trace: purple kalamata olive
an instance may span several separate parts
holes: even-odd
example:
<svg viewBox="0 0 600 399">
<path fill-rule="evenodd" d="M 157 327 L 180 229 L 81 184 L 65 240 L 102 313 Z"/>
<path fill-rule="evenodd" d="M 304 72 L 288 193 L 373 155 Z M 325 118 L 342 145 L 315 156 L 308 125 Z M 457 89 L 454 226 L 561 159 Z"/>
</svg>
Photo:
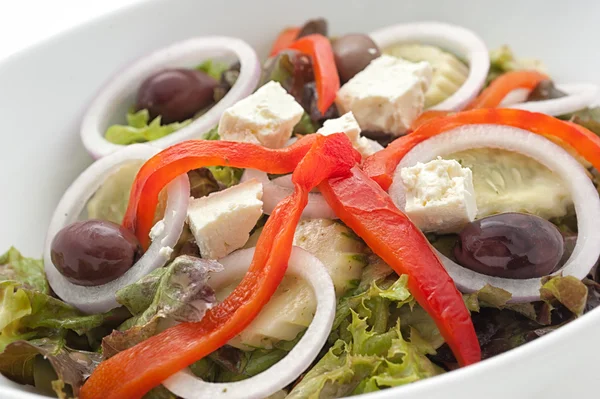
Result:
<svg viewBox="0 0 600 399">
<path fill-rule="evenodd" d="M 184 121 L 194 116 L 198 112 L 212 104 L 214 100 L 214 90 L 219 83 L 204 72 L 192 69 L 166 69 L 153 74 L 142 83 L 138 91 L 136 106 L 136 110 L 148 109 L 151 119 L 161 116 L 161 122 L 165 124 Z"/>
<path fill-rule="evenodd" d="M 123 275 L 137 260 L 141 256 L 142 250 L 140 244 L 134 234 L 118 224 L 102 220 L 88 220 L 76 222 L 65 227 L 57 233 L 52 242 L 51 249 L 51 259 L 56 268 L 70 281 L 75 284 L 87 286 L 93 286 L 107 283 Z"/>
<path fill-rule="evenodd" d="M 347 34 L 333 41 L 332 48 L 336 65 L 341 82 L 345 83 L 361 71 L 373 60 L 381 55 L 379 48 L 369 36 L 362 34 Z"/>
<path fill-rule="evenodd" d="M 480 219 L 468 224 L 461 232 L 454 250 L 455 257 L 462 266 L 483 274 L 498 277 L 517 279 L 538 278 L 552 273 L 560 261 L 564 250 L 564 242 L 560 231 L 551 223 L 544 219 L 533 215 L 520 213 L 505 213 Z"/>
</svg>

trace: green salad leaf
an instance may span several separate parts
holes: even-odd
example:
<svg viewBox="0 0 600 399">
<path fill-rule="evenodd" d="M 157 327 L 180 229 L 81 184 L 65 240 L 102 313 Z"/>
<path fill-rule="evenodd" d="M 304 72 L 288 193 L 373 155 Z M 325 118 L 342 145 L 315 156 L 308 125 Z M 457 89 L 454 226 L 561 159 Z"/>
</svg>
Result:
<svg viewBox="0 0 600 399">
<path fill-rule="evenodd" d="M 186 256 L 180 256 L 166 267 L 157 269 L 137 282 L 123 288 L 116 293 L 117 301 L 128 308 L 133 315 L 130 319 L 126 320 L 119 328 L 103 339 L 102 346 L 105 357 L 109 357 L 138 343 L 157 333 L 161 322 L 167 326 L 170 322 L 199 321 L 205 313 L 216 301 L 214 292 L 207 284 L 209 273 L 222 270 L 222 266 L 216 261 Z"/>
<path fill-rule="evenodd" d="M 209 59 L 205 61 L 196 67 L 196 69 L 205 73 L 213 78 L 218 81 L 220 80 L 222 75 L 226 71 L 230 68 L 228 64 L 223 62 Z"/>
<path fill-rule="evenodd" d="M 0 352 L 12 342 L 19 340 L 27 340 L 36 337 L 45 337 L 51 335 L 63 335 L 71 331 L 81 336 L 100 326 L 114 317 L 117 312 L 113 311 L 103 314 L 85 315 L 75 308 L 58 299 L 42 293 L 24 288 L 15 281 L 1 281 L 0 286 L 0 301 L 2 305 L 0 309 Z"/>
<path fill-rule="evenodd" d="M 55 391 L 57 395 L 65 394 L 64 389 L 66 383 L 69 387 L 70 396 L 77 396 L 82 385 L 102 359 L 99 353 L 76 350 L 67 347 L 64 339 L 59 337 L 47 337 L 28 341 L 19 340 L 8 345 L 0 357 L 0 372 L 6 377 L 21 384 L 34 385 L 39 389 L 48 392 L 50 387 Z M 44 374 L 40 373 L 40 369 L 44 369 L 43 362 L 49 362 L 52 367 Z"/>
<path fill-rule="evenodd" d="M 362 318 L 351 309 L 351 322 L 347 328 L 351 338 L 347 340 L 337 340 L 329 350 L 292 390 L 288 398 L 331 398 L 377 391 L 384 388 L 402 385 L 442 373 L 444 371 L 434 364 L 413 344 L 402 337 L 399 318 L 387 332 L 378 333 L 373 330 L 366 318 Z"/>
<path fill-rule="evenodd" d="M 546 66 L 539 60 L 531 58 L 517 58 L 512 51 L 509 46 L 505 45 L 494 50 L 490 51 L 490 69 L 485 83 L 488 84 L 502 74 L 508 72 L 516 70 L 523 70 L 527 69 L 536 70 L 546 74 Z"/>
<path fill-rule="evenodd" d="M 36 259 L 24 257 L 16 248 L 11 247 L 7 252 L 0 256 L 0 281 L 5 280 L 12 280 L 17 282 L 25 288 L 38 291 L 45 294 L 50 292 L 49 286 L 46 279 L 43 262 L 41 259 Z"/>
<path fill-rule="evenodd" d="M 588 296 L 588 287 L 580 280 L 572 276 L 557 276 L 549 279 L 545 282 L 540 290 L 541 298 L 546 301 L 551 301 L 555 300 L 559 302 L 575 315 L 578 316 L 582 315 L 585 309 Z"/>
<path fill-rule="evenodd" d="M 594 107 L 590 108 L 587 108 L 565 116 L 560 118 L 568 119 L 571 121 L 588 129 L 594 133 L 600 136 L 600 107 Z"/>
<path fill-rule="evenodd" d="M 165 125 L 161 125 L 161 117 L 159 116 L 150 121 L 150 116 L 148 110 L 144 109 L 136 112 L 131 111 L 127 113 L 127 125 L 113 125 L 108 128 L 104 137 L 111 143 L 123 145 L 153 141 L 166 136 L 190 124 L 192 119 L 181 122 L 176 122 Z"/>
</svg>

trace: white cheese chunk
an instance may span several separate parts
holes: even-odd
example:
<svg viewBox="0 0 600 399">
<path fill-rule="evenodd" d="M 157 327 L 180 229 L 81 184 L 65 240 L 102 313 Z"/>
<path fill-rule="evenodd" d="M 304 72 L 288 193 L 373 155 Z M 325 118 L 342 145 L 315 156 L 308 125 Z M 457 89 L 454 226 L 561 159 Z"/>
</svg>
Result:
<svg viewBox="0 0 600 399">
<path fill-rule="evenodd" d="M 212 193 L 208 196 L 191 200 L 188 209 L 187 216 L 188 224 L 200 250 L 202 257 L 213 259 L 219 259 L 240 248 L 249 240 L 249 234 L 261 216 L 263 203 L 261 199 L 263 194 L 262 184 L 253 179 L 222 191 Z"/>
<path fill-rule="evenodd" d="M 401 169 L 401 178 L 405 187 L 406 199 L 405 213 L 420 229 L 426 232 L 448 233 L 460 231 L 464 225 L 474 220 L 477 213 L 476 197 L 474 192 L 472 171 L 468 168 L 464 168 L 455 160 L 445 160 L 439 158 L 426 163 L 418 163 L 414 166 Z"/>
<path fill-rule="evenodd" d="M 316 132 L 326 136 L 336 133 L 344 133 L 347 135 L 355 149 L 356 149 L 365 157 L 372 155 L 375 151 L 368 139 L 360 135 L 361 129 L 352 112 L 350 111 L 338 118 L 326 120 L 321 128 Z"/>
<path fill-rule="evenodd" d="M 342 86 L 337 95 L 336 102 L 340 112 L 353 112 L 356 119 L 363 130 L 378 131 L 389 133 L 395 136 L 405 133 L 412 123 L 422 112 L 425 101 L 425 94 L 431 82 L 433 73 L 430 64 L 426 62 L 412 63 L 392 56 L 382 55 L 373 61 L 364 69 Z"/>
<path fill-rule="evenodd" d="M 290 138 L 294 127 L 301 120 L 304 110 L 286 90 L 277 82 L 271 81 L 260 88 L 253 94 L 238 102 L 223 112 L 219 123 L 218 132 L 222 140 L 249 142 L 262 145 L 269 148 L 282 148 Z"/>
</svg>

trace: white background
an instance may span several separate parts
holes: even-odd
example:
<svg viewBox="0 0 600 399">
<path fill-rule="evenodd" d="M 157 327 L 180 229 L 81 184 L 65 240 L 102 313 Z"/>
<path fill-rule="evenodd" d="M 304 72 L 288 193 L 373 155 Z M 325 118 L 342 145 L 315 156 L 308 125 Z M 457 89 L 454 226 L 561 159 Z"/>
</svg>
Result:
<svg viewBox="0 0 600 399">
<path fill-rule="evenodd" d="M 5 58 L 32 44 L 43 40 L 48 37 L 82 23 L 96 16 L 144 0 L 0 0 L 0 61 Z"/>
</svg>

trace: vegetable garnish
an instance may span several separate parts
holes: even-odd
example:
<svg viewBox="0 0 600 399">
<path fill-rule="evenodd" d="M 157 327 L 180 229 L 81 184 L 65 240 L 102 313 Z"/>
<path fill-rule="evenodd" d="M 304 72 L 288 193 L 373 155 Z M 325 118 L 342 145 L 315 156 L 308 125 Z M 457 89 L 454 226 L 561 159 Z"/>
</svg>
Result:
<svg viewBox="0 0 600 399">
<path fill-rule="evenodd" d="M 463 292 L 471 293 L 490 285 L 511 294 L 510 303 L 527 303 L 540 300 L 540 288 L 547 276 L 560 274 L 581 279 L 586 277 L 600 256 L 600 235 L 595 223 L 600 217 L 600 202 L 597 191 L 583 166 L 565 150 L 546 138 L 523 129 L 500 124 L 468 124 L 455 127 L 420 143 L 404 156 L 397 167 L 389 193 L 395 204 L 400 210 L 406 209 L 407 192 L 402 180 L 402 170 L 418 163 L 473 149 L 495 149 L 522 155 L 546 168 L 563 183 L 562 193 L 572 201 L 575 213 L 577 234 L 574 248 L 564 258 L 564 263 L 560 264 L 563 253 L 563 236 L 550 221 L 533 216 L 532 212 L 511 214 L 502 211 L 490 221 L 478 212 L 478 220 L 467 225 L 460 233 L 461 239 L 454 248 L 454 257 L 438 253 L 439 257 L 458 288 Z M 527 262 L 539 262 L 544 258 L 550 263 L 544 267 L 539 264 L 527 276 Z M 486 270 L 484 265 L 474 266 L 474 259 L 467 258 L 474 253 L 484 262 L 492 266 Z M 503 271 L 501 257 L 507 260 L 513 258 L 512 264 Z M 548 184 L 540 195 L 552 195 Z M 540 256 L 528 252 L 528 248 L 540 251 Z M 506 187 L 511 185 L 510 179 L 502 179 Z M 508 255 L 518 246 L 518 254 Z M 481 239 L 487 235 L 490 240 L 484 243 Z M 512 204 L 519 206 L 516 198 Z M 500 154 L 495 156 L 502 162 Z M 495 195 L 501 196 L 499 189 Z M 529 200 L 536 203 L 535 197 Z M 516 211 L 524 208 L 516 208 L 511 211 Z M 525 185 L 527 179 L 522 177 Z M 592 143 L 585 146 L 593 147 Z"/>
<path fill-rule="evenodd" d="M 402 158 L 419 143 L 429 138 L 463 125 L 482 124 L 492 124 L 512 126 L 543 136 L 562 145 L 566 145 L 578 153 L 596 168 L 600 169 L 600 138 L 583 127 L 569 124 L 548 115 L 513 109 L 482 109 L 462 112 L 444 117 L 436 118 L 425 124 L 413 132 L 394 141 L 388 147 L 366 159 L 363 165 L 363 170 L 382 187 L 386 190 L 390 187 L 395 169 Z"/>
<path fill-rule="evenodd" d="M 486 88 L 471 102 L 463 110 L 481 109 L 484 108 L 495 108 L 499 106 L 508 94 L 516 90 L 523 89 L 531 91 L 541 82 L 548 79 L 548 76 L 540 72 L 532 70 L 518 70 L 516 71 L 506 72 L 491 82 L 491 84 Z M 415 130 L 430 120 L 440 116 L 451 115 L 453 111 L 439 111 L 433 110 L 424 112 L 412 125 L 412 129 Z"/>
<path fill-rule="evenodd" d="M 287 48 L 296 40 L 301 29 L 301 27 L 289 27 L 280 32 L 271 49 L 269 56 L 275 56 L 281 51 Z"/>
<path fill-rule="evenodd" d="M 334 102 L 338 91 L 340 87 L 340 82 L 331 45 L 328 38 L 319 34 L 312 34 L 303 37 L 291 44 L 288 48 L 297 50 L 310 56 L 313 64 L 318 98 L 318 108 L 320 112 L 324 114 Z"/>
<path fill-rule="evenodd" d="M 431 316 L 461 365 L 468 365 L 478 362 L 481 358 L 480 346 L 468 311 L 459 292 L 437 256 L 433 252 L 425 236 L 394 204 L 388 194 L 384 191 L 362 171 L 357 167 L 353 167 L 351 176 L 332 178 L 319 185 L 321 192 L 340 219 L 362 238 L 368 246 L 400 275 L 405 274 L 409 276 L 408 288 L 417 301 Z"/>
<path fill-rule="evenodd" d="M 347 175 L 351 167 L 361 160 L 360 154 L 353 149 L 349 140 L 343 133 L 325 137 L 316 135 L 310 149 L 299 163 L 293 174 L 295 193 L 281 202 L 269 218 L 258 241 L 255 254 L 247 275 L 231 294 L 221 303 L 208 311 L 200 322 L 179 324 L 101 363 L 82 389 L 80 398 L 127 399 L 140 398 L 148 391 L 171 375 L 204 357 L 225 344 L 250 324 L 273 294 L 286 272 L 295 230 L 303 209 L 308 200 L 308 192 L 325 179 Z M 195 146 L 195 151 L 204 154 L 209 151 L 234 158 L 250 158 L 254 164 L 268 162 L 269 155 L 278 154 L 277 158 L 284 158 L 288 165 L 274 164 L 274 168 L 288 166 L 292 157 L 282 157 L 281 152 L 266 152 L 261 162 L 252 155 L 252 147 L 259 153 L 257 146 L 237 148 L 230 143 L 225 143 L 231 150 L 227 151 L 206 142 L 199 141 L 186 144 Z M 193 152 L 179 149 L 179 157 L 188 163 Z M 162 170 L 166 175 L 179 165 L 171 158 L 170 168 Z M 195 159 L 219 160 L 217 154 L 210 157 L 201 155 Z M 300 140 L 301 144 L 294 146 L 293 156 L 299 148 L 305 148 L 306 141 Z M 162 162 L 161 157 L 154 157 L 149 163 Z M 141 181 L 151 183 L 149 179 L 143 179 L 144 174 L 140 171 Z M 145 188 L 154 189 L 149 183 Z"/>
<path fill-rule="evenodd" d="M 168 183 L 178 176 L 198 168 L 206 166 L 227 166 L 241 168 L 253 168 L 276 174 L 283 174 L 292 172 L 310 148 L 317 136 L 309 135 L 298 141 L 291 146 L 276 150 L 249 143 L 237 142 L 196 140 L 183 142 L 170 147 L 156 155 L 143 165 L 138 174 L 132 188 L 129 205 L 123 222 L 124 226 L 135 233 L 144 248 L 148 248 L 149 242 L 149 233 L 152 226 L 159 193 Z"/>
<path fill-rule="evenodd" d="M 508 94 L 514 90 L 521 89 L 533 90 L 541 81 L 549 79 L 548 76 L 540 72 L 531 70 L 520 70 L 518 71 L 512 71 L 501 75 L 496 79 L 485 89 L 481 93 L 477 98 L 467 105 L 466 110 L 484 108 L 496 108 Z"/>
</svg>

